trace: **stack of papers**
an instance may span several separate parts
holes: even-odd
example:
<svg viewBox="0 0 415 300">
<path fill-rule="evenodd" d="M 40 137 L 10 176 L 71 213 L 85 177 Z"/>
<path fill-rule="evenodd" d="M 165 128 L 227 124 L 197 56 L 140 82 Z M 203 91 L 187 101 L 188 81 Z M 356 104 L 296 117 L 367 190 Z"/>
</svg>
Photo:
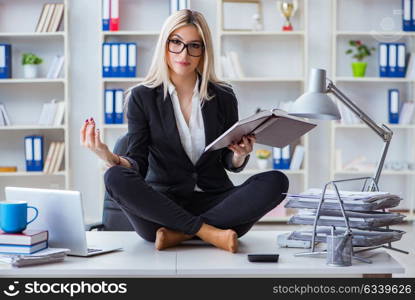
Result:
<svg viewBox="0 0 415 300">
<path fill-rule="evenodd" d="M 47 248 L 33 254 L 4 254 L 0 255 L 0 262 L 6 263 L 10 264 L 15 267 L 21 267 L 41 264 L 57 262 L 63 261 L 68 253 L 70 252 L 70 249 L 62 248 Z"/>
<path fill-rule="evenodd" d="M 346 211 L 346 215 L 349 219 L 349 224 L 351 228 L 370 229 L 375 227 L 379 227 L 397 224 L 401 223 L 406 216 L 397 213 L 375 212 L 360 212 Z M 345 221 L 341 212 L 337 210 L 321 210 L 319 220 L 317 224 L 321 226 L 326 226 L 345 227 Z M 292 216 L 288 222 L 290 224 L 313 225 L 317 211 L 301 211 L 296 215 Z"/>
<path fill-rule="evenodd" d="M 339 191 L 342 202 L 343 200 L 345 210 L 360 211 L 371 211 L 389 208 L 398 206 L 402 198 L 396 195 L 385 192 L 366 192 L 344 191 Z M 290 208 L 300 208 L 317 209 L 322 195 L 322 189 L 310 189 L 305 192 L 298 194 L 287 194 L 287 203 L 285 207 Z M 325 199 L 322 206 L 322 209 L 329 210 L 340 210 L 340 206 L 335 190 L 326 190 Z"/>
<path fill-rule="evenodd" d="M 352 230 L 353 238 L 352 237 L 353 246 L 364 247 L 369 247 L 382 245 L 386 243 L 393 242 L 400 240 L 402 236 L 405 232 L 397 230 L 377 229 L 375 230 L 370 230 L 366 231 L 362 230 Z M 291 233 L 288 239 L 300 240 L 305 241 L 311 241 L 313 232 L 312 230 L 310 231 L 295 231 Z M 331 227 L 318 227 L 316 233 L 316 237 L 315 242 L 321 242 L 326 243 L 326 237 L 331 234 Z M 335 229 L 335 235 L 343 235 L 345 232 L 345 228 Z"/>
</svg>

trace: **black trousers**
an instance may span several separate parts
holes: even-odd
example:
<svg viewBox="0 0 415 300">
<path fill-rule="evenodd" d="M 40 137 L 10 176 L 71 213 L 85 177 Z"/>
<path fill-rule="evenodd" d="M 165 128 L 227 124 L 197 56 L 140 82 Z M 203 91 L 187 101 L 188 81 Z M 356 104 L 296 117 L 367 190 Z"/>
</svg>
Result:
<svg viewBox="0 0 415 300">
<path fill-rule="evenodd" d="M 195 191 L 185 196 L 179 196 L 167 193 L 158 192 L 145 182 L 142 176 L 133 170 L 122 166 L 113 166 L 107 170 L 104 176 L 106 189 L 111 198 L 117 203 L 126 215 L 137 233 L 146 240 L 154 242 L 157 230 L 163 226 L 174 230 L 193 235 L 198 232 L 203 223 L 223 229 L 233 229 L 239 237 L 245 234 L 257 221 L 283 201 L 285 197 L 284 193 L 288 191 L 289 181 L 285 174 L 279 171 L 269 171 L 254 175 L 249 178 L 242 184 L 224 192 L 216 193 Z"/>
</svg>

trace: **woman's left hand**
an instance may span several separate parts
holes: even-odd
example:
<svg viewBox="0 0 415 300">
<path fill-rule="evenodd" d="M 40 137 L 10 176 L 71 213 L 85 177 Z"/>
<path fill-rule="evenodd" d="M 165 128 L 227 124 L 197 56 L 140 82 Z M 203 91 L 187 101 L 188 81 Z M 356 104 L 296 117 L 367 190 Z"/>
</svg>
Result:
<svg viewBox="0 0 415 300">
<path fill-rule="evenodd" d="M 228 146 L 228 149 L 232 150 L 234 153 L 234 157 L 241 158 L 245 158 L 248 154 L 252 152 L 254 143 L 256 142 L 256 139 L 254 135 L 249 135 L 247 136 L 243 136 L 241 142 L 232 144 Z"/>
</svg>

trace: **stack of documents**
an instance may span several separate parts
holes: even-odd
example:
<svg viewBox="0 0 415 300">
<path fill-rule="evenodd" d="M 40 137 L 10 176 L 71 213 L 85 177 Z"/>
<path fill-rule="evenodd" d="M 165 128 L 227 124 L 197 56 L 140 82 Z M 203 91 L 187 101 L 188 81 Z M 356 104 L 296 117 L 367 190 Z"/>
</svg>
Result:
<svg viewBox="0 0 415 300">
<path fill-rule="evenodd" d="M 390 208 L 398 206 L 402 198 L 396 195 L 385 192 L 366 192 L 344 191 L 339 191 L 341 199 L 343 200 L 345 210 L 358 211 L 372 211 L 382 209 Z M 322 195 L 322 189 L 310 189 L 305 192 L 298 194 L 287 194 L 287 198 L 288 200 L 285 207 L 290 208 L 300 208 L 317 209 Z M 325 199 L 322 206 L 322 209 L 327 210 L 340 210 L 340 205 L 334 190 L 326 190 Z"/>
<path fill-rule="evenodd" d="M 405 232 L 397 230 L 377 229 L 365 231 L 359 230 L 354 229 L 352 232 L 353 236 L 353 246 L 363 247 L 367 247 L 378 246 L 386 243 L 393 242 L 400 240 L 402 236 Z M 288 238 L 289 239 L 299 240 L 304 241 L 311 241 L 313 232 L 312 230 L 308 231 L 296 231 L 292 232 Z M 331 227 L 318 227 L 315 242 L 321 242 L 326 243 L 326 237 L 331 234 Z M 344 235 L 346 228 L 339 228 L 335 230 L 335 235 Z"/>
<path fill-rule="evenodd" d="M 339 191 L 340 196 L 345 210 L 353 236 L 353 245 L 365 247 L 370 246 L 376 246 L 400 240 L 404 232 L 396 230 L 382 229 L 380 227 L 398 224 L 404 220 L 405 216 L 398 213 L 391 213 L 377 210 L 390 208 L 398 206 L 402 200 L 400 196 L 385 192 L 371 192 Z M 333 190 L 326 190 L 324 201 L 319 212 L 319 218 L 317 224 L 316 237 L 315 242 L 326 242 L 326 236 L 331 234 L 331 229 L 335 226 L 337 234 L 342 234 L 346 229 L 346 223 L 341 208 L 337 193 Z M 322 196 L 323 189 L 310 189 L 305 192 L 298 194 L 287 194 L 287 199 L 286 208 L 295 208 L 300 209 L 297 215 L 292 216 L 288 222 L 289 224 L 314 225 L 317 210 Z M 312 230 L 305 230 L 303 231 L 293 231 L 287 239 L 289 240 L 311 241 L 313 232 Z"/>
<path fill-rule="evenodd" d="M 401 223 L 406 216 L 396 213 L 372 212 L 360 212 L 346 211 L 346 215 L 349 220 L 349 224 L 351 228 L 370 229 L 376 227 L 388 226 Z M 317 225 L 322 226 L 326 226 L 345 227 L 345 221 L 341 212 L 337 210 L 325 210 L 320 212 L 320 216 Z M 315 219 L 316 211 L 308 211 L 302 210 L 296 215 L 292 216 L 288 222 L 290 224 L 313 225 Z"/>
<path fill-rule="evenodd" d="M 15 267 L 21 267 L 41 264 L 59 262 L 63 261 L 65 258 L 67 253 L 69 253 L 70 249 L 62 248 L 47 248 L 33 254 L 4 254 L 0 255 L 0 262 L 6 263 L 10 264 Z"/>
</svg>

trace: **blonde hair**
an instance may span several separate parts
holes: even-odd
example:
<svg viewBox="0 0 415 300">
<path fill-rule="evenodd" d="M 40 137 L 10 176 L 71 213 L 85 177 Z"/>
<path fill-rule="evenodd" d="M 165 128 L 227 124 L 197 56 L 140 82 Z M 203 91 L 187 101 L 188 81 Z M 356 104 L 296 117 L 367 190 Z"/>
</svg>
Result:
<svg viewBox="0 0 415 300">
<path fill-rule="evenodd" d="M 129 88 L 125 93 L 125 108 L 127 108 L 132 89 L 138 86 L 143 85 L 150 88 L 154 88 L 163 84 L 164 99 L 168 94 L 169 73 L 166 54 L 167 41 L 172 32 L 179 28 L 190 24 L 195 26 L 204 44 L 204 52 L 197 68 L 197 73 L 201 75 L 201 80 L 199 92 L 202 100 L 210 100 L 214 96 L 208 94 L 208 82 L 219 84 L 220 86 L 229 87 L 230 85 L 217 77 L 214 68 L 214 58 L 212 38 L 209 27 L 205 19 L 201 13 L 190 9 L 184 9 L 175 12 L 167 18 L 160 33 L 151 65 L 148 73 L 142 82 Z"/>
</svg>

